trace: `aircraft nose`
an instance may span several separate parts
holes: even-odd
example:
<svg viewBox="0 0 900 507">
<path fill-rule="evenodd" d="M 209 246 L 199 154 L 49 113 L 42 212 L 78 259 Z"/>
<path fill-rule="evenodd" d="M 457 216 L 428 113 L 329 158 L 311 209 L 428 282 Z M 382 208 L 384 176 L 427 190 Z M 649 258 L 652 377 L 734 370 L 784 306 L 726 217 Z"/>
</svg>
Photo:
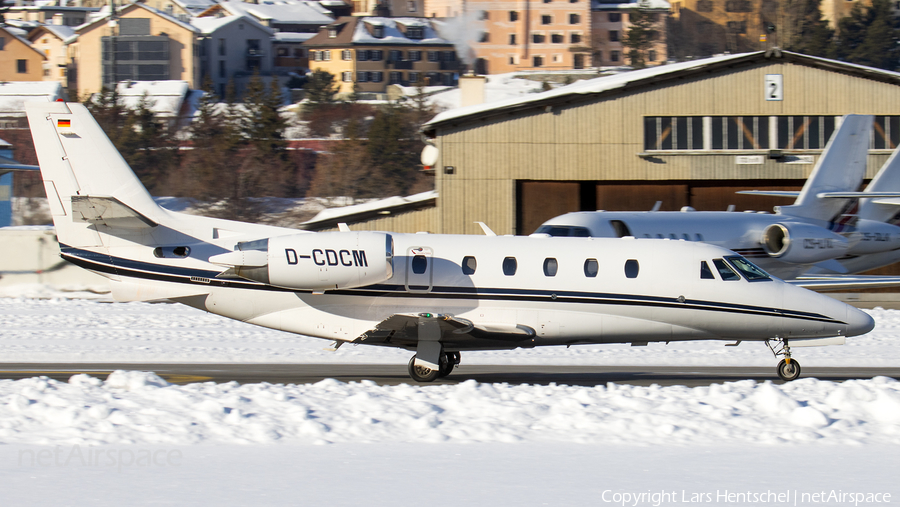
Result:
<svg viewBox="0 0 900 507">
<path fill-rule="evenodd" d="M 870 315 L 858 309 L 848 305 L 847 316 L 847 320 L 848 326 L 846 336 L 855 336 L 865 334 L 873 330 L 875 326 L 875 321 Z"/>
</svg>

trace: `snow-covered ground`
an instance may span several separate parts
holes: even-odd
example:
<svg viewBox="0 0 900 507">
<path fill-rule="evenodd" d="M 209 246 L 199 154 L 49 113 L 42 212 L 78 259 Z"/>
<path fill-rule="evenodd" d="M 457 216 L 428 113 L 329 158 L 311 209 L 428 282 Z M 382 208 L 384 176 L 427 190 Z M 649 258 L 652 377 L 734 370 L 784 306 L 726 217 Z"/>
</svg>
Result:
<svg viewBox="0 0 900 507">
<path fill-rule="evenodd" d="M 310 385 L 168 384 L 151 372 L 117 372 L 102 380 L 78 375 L 63 383 L 41 377 L 0 383 L 0 505 L 403 505 L 418 501 L 436 505 L 882 505 L 900 502 L 900 381 L 878 378 L 835 383 L 809 378 L 782 385 L 745 380 L 703 387 L 606 385 L 596 387 L 483 384 L 379 386 L 371 382 L 345 384 L 331 379 Z M 333 353 L 321 350 L 328 342 L 248 326 L 178 305 L 104 302 L 104 295 L 55 292 L 45 287 L 8 288 L 0 302 L 0 355 L 3 361 L 59 361 L 406 362 L 409 352 L 346 346 Z M 720 342 L 639 347 L 603 346 L 465 354 L 468 363 L 773 365 L 771 354 L 757 343 L 725 348 Z M 796 349 L 804 365 L 900 365 L 900 312 L 876 309 L 876 330 L 841 347 Z"/>
</svg>

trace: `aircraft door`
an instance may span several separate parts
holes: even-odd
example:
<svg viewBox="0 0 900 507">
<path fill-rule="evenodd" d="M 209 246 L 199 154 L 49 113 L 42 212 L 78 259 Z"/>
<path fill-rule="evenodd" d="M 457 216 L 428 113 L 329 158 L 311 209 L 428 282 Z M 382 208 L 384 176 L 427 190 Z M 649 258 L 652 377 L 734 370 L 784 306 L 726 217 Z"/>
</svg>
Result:
<svg viewBox="0 0 900 507">
<path fill-rule="evenodd" d="M 430 292 L 432 288 L 433 276 L 433 252 L 431 248 L 427 247 L 412 247 L 407 250 L 406 275 L 406 290 L 409 292 Z"/>
</svg>

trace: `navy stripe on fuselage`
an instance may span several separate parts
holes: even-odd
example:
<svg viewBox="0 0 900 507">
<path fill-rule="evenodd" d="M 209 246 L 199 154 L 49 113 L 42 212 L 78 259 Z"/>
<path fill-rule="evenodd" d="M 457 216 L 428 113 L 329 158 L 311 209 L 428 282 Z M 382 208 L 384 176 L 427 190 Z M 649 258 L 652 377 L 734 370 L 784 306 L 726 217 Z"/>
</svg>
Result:
<svg viewBox="0 0 900 507">
<path fill-rule="evenodd" d="M 550 300 L 562 303 L 596 304 L 676 308 L 769 316 L 834 323 L 845 323 L 820 314 L 783 309 L 729 303 L 686 299 L 683 303 L 674 298 L 657 296 L 534 289 L 436 286 L 429 292 L 408 292 L 403 285 L 376 284 L 359 288 L 328 290 L 329 295 L 429 299 L 491 300 L 543 302 Z M 85 250 L 60 245 L 63 258 L 85 269 L 128 277 L 194 285 L 201 285 L 228 288 L 311 294 L 313 291 L 279 287 L 241 279 L 215 278 L 222 273 L 215 271 L 177 267 L 109 256 Z M 191 278 L 204 279 L 199 281 Z"/>
</svg>

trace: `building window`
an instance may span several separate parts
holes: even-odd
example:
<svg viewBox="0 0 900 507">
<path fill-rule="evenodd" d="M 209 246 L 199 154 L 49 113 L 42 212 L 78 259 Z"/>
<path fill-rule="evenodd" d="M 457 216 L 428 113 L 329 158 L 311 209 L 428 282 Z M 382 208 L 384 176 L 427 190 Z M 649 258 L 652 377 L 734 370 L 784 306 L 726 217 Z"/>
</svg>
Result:
<svg viewBox="0 0 900 507">
<path fill-rule="evenodd" d="M 348 61 L 352 61 L 352 51 L 350 50 L 342 50 L 342 60 Z"/>
<path fill-rule="evenodd" d="M 553 19 L 551 15 L 542 15 L 541 18 L 541 23 L 544 25 L 548 25 L 553 23 Z"/>
<path fill-rule="evenodd" d="M 369 56 L 369 52 L 366 50 L 357 50 L 356 53 L 358 62 L 359 61 L 367 61 Z"/>
<path fill-rule="evenodd" d="M 489 32 L 483 31 L 485 32 L 482 32 L 480 37 L 479 42 L 484 43 L 486 43 L 490 41 L 490 37 Z"/>
<path fill-rule="evenodd" d="M 608 17 L 609 22 L 620 22 L 621 20 L 621 13 L 610 13 L 609 12 Z"/>
<path fill-rule="evenodd" d="M 380 72 L 371 72 L 369 73 L 369 77 L 371 82 L 375 82 L 377 83 L 382 82 L 383 78 L 383 72 L 378 71 Z"/>
<path fill-rule="evenodd" d="M 433 62 L 438 62 L 440 57 L 439 56 L 439 52 L 435 51 L 428 51 L 428 61 Z"/>
<path fill-rule="evenodd" d="M 457 83 L 455 83 L 454 74 L 452 73 L 444 73 L 442 76 L 443 80 L 443 84 L 446 86 L 453 86 Z"/>
<path fill-rule="evenodd" d="M 17 62 L 17 72 L 20 73 L 27 73 L 27 60 L 23 59 L 18 59 Z"/>
<path fill-rule="evenodd" d="M 410 72 L 409 75 L 409 82 L 412 84 L 416 84 L 419 82 L 420 78 L 420 73 L 418 72 Z"/>
<path fill-rule="evenodd" d="M 219 63 L 219 77 L 222 78 L 228 77 L 227 76 L 226 68 L 226 64 L 225 60 L 221 60 L 217 63 Z"/>
<path fill-rule="evenodd" d="M 383 38 L 384 36 L 384 26 L 380 25 L 374 25 L 372 28 L 372 35 L 377 38 Z"/>
<path fill-rule="evenodd" d="M 543 66 L 543 56 L 534 56 L 533 59 L 533 66 L 535 67 L 539 67 Z"/>
<path fill-rule="evenodd" d="M 619 32 L 616 30 L 610 30 L 609 33 L 609 41 L 614 42 L 620 41 L 619 40 Z"/>
<path fill-rule="evenodd" d="M 488 20 L 489 18 L 489 12 L 484 10 L 482 10 L 481 12 L 480 10 L 480 15 L 479 19 L 482 20 Z"/>
<path fill-rule="evenodd" d="M 357 81 L 360 82 L 367 82 L 368 80 L 368 73 L 366 72 L 358 72 L 357 75 Z"/>
<path fill-rule="evenodd" d="M 613 62 L 618 62 L 619 60 L 619 51 L 610 51 L 610 61 Z"/>
<path fill-rule="evenodd" d="M 416 12 L 417 10 L 417 3 L 415 0 L 411 0 L 409 1 L 408 2 L 408 12 Z"/>
<path fill-rule="evenodd" d="M 582 36 L 581 34 L 576 32 L 577 33 L 571 33 L 570 36 L 570 42 L 574 44 L 577 44 L 582 42 Z"/>
<path fill-rule="evenodd" d="M 402 60 L 402 52 L 399 50 L 390 50 L 389 53 L 389 61 L 393 62 Z"/>
<path fill-rule="evenodd" d="M 538 44 L 544 43 L 545 41 L 545 35 L 541 33 L 533 33 L 533 43 Z"/>
<path fill-rule="evenodd" d="M 219 39 L 218 40 L 218 53 L 221 57 L 226 55 L 226 39 L 221 38 Z"/>
<path fill-rule="evenodd" d="M 382 61 L 383 59 L 383 51 L 381 50 L 373 50 L 369 51 L 369 60 L 374 61 Z"/>
<path fill-rule="evenodd" d="M 511 45 L 515 45 L 517 44 L 516 37 L 516 33 L 515 35 L 514 33 L 509 35 L 509 44 Z"/>
<path fill-rule="evenodd" d="M 752 12 L 753 8 L 750 0 L 727 0 L 725 3 L 725 12 Z"/>
<path fill-rule="evenodd" d="M 454 51 L 445 51 L 443 54 L 443 61 L 452 62 L 452 61 L 456 61 L 456 55 Z"/>
<path fill-rule="evenodd" d="M 727 28 L 730 33 L 743 34 L 747 34 L 746 21 L 727 21 Z"/>
<path fill-rule="evenodd" d="M 514 22 L 518 20 L 519 16 L 517 11 L 509 11 L 509 20 L 510 22 Z"/>
<path fill-rule="evenodd" d="M 324 60 L 326 61 L 330 61 L 331 59 L 331 50 L 325 50 L 324 53 Z"/>
<path fill-rule="evenodd" d="M 712 12 L 713 8 L 713 4 L 712 0 L 698 0 L 696 6 L 697 12 Z"/>
<path fill-rule="evenodd" d="M 389 84 L 399 84 L 401 81 L 402 75 L 400 72 L 392 71 L 389 76 Z"/>
<path fill-rule="evenodd" d="M 5 38 L 1 37 L 0 38 L 0 50 L 4 50 L 5 46 Z"/>
<path fill-rule="evenodd" d="M 415 62 L 417 61 L 421 61 L 421 54 L 422 52 L 418 50 L 412 50 L 408 52 L 408 59 Z"/>
<path fill-rule="evenodd" d="M 289 53 L 288 48 L 280 47 L 276 49 L 276 53 L 278 57 L 285 57 L 289 56 Z"/>
<path fill-rule="evenodd" d="M 337 28 L 329 28 L 328 31 L 328 37 L 331 38 L 336 38 L 338 34 L 338 32 Z"/>
<path fill-rule="evenodd" d="M 345 82 L 352 82 L 353 78 L 353 73 L 350 71 L 346 71 L 342 72 L 342 81 Z"/>
<path fill-rule="evenodd" d="M 424 28 L 420 26 L 411 26 L 406 28 L 406 34 L 407 38 L 412 39 L 419 40 L 424 37 Z"/>
<path fill-rule="evenodd" d="M 655 50 L 652 50 L 648 51 L 648 60 L 651 62 L 655 62 L 657 59 L 657 53 Z"/>
<path fill-rule="evenodd" d="M 45 77 L 49 77 L 50 75 L 50 69 L 48 68 L 44 68 L 43 70 L 43 74 Z"/>
<path fill-rule="evenodd" d="M 579 14 L 569 14 L 569 24 L 578 24 L 581 22 Z"/>
<path fill-rule="evenodd" d="M 520 61 L 519 59 L 519 55 L 515 54 L 513 55 L 509 55 L 509 64 L 514 65 L 518 65 Z"/>
<path fill-rule="evenodd" d="M 559 33 L 555 33 L 551 34 L 551 42 L 554 43 L 563 43 L 564 41 L 564 35 Z"/>
</svg>

